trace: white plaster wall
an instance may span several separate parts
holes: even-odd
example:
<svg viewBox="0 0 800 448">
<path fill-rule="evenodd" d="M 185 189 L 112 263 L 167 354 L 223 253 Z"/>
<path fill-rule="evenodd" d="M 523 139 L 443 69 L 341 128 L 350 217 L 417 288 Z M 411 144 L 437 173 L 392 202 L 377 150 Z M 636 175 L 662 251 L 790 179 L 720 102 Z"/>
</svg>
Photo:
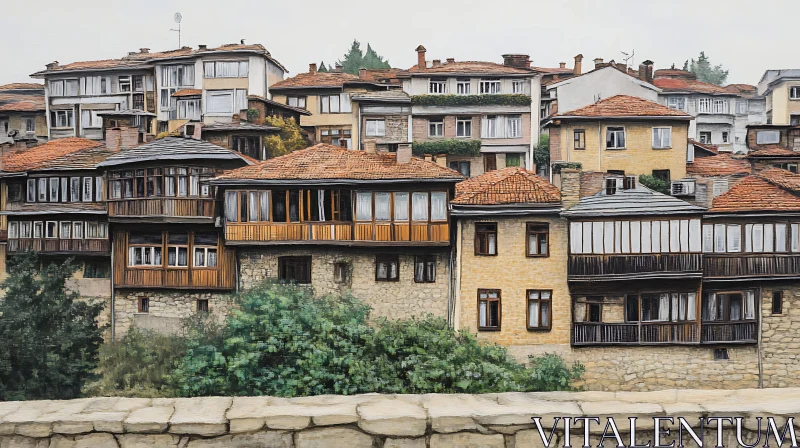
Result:
<svg viewBox="0 0 800 448">
<path fill-rule="evenodd" d="M 618 95 L 627 95 L 642 98 L 654 102 L 658 102 L 658 91 L 644 86 L 639 80 L 621 72 L 614 68 L 608 67 L 603 69 L 568 80 L 562 85 L 557 87 L 558 109 L 561 114 L 595 103 L 598 97 L 603 99 Z"/>
</svg>

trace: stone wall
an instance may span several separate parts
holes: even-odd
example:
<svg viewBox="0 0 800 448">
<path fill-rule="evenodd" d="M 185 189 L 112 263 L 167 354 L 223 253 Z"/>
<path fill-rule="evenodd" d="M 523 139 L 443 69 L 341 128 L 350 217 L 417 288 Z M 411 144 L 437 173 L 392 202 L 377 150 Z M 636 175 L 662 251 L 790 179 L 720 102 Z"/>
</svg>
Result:
<svg viewBox="0 0 800 448">
<path fill-rule="evenodd" d="M 408 249 L 388 250 L 380 252 L 357 248 L 336 248 L 314 247 L 292 249 L 284 248 L 243 248 L 238 251 L 240 267 L 240 285 L 242 289 L 248 289 L 266 280 L 278 278 L 278 258 L 284 256 L 312 256 L 311 274 L 313 291 L 318 295 L 350 293 L 373 307 L 373 317 L 382 316 L 398 319 L 422 316 L 428 313 L 444 317 L 448 314 L 450 275 L 449 263 L 450 253 L 448 248 L 436 248 L 413 250 Z M 399 254 L 399 281 L 376 281 L 375 257 L 380 254 Z M 414 278 L 414 257 L 423 254 L 436 255 L 436 278 L 434 283 L 415 283 Z M 349 283 L 338 283 L 334 272 L 336 263 L 346 263 L 350 273 Z"/>
<path fill-rule="evenodd" d="M 232 302 L 233 294 L 221 292 L 181 290 L 132 290 L 116 289 L 115 294 L 115 337 L 119 337 L 125 334 L 132 325 L 142 328 L 165 332 L 173 332 L 180 330 L 182 319 L 198 314 L 197 300 L 208 300 L 209 313 L 221 322 L 227 314 Z M 149 301 L 149 311 L 145 313 L 139 313 L 139 301 L 140 297 L 147 297 Z"/>
<path fill-rule="evenodd" d="M 765 283 L 761 288 L 762 306 L 761 310 L 762 316 L 761 336 L 762 340 L 762 373 L 764 380 L 763 387 L 795 387 L 800 386 L 800 378 L 797 374 L 797 367 L 800 362 L 800 289 L 796 283 Z M 772 306 L 774 292 L 780 292 L 782 296 L 782 309 L 780 314 L 773 313 Z"/>
<path fill-rule="evenodd" d="M 613 418 L 625 444 L 630 440 L 628 416 L 638 417 L 636 439 L 639 444 L 654 439 L 654 417 L 682 416 L 697 429 L 700 416 L 743 417 L 743 441 L 755 445 L 757 429 L 754 417 L 770 415 L 780 427 L 800 410 L 800 389 L 748 389 L 735 391 L 673 390 L 655 392 L 579 392 L 509 393 L 478 395 L 459 394 L 322 396 L 287 399 L 271 397 L 214 397 L 183 399 L 157 399 L 95 398 L 62 401 L 0 402 L 0 446 L 19 448 L 125 448 L 158 447 L 210 448 L 214 447 L 357 448 L 447 448 L 462 447 L 523 448 L 544 446 L 531 417 L 539 416 L 546 435 L 550 432 L 556 417 L 567 418 L 598 415 L 600 422 L 589 427 L 590 445 L 597 446 L 607 419 Z M 731 424 L 723 424 L 723 446 L 736 446 L 736 427 Z M 584 432 L 579 420 L 571 432 L 571 446 L 584 446 Z M 677 423 L 662 422 L 672 433 L 662 432 L 661 441 L 665 445 L 678 438 Z M 565 446 L 563 419 L 556 427 L 551 447 Z M 701 433 L 707 446 L 716 440 L 716 426 L 710 425 Z M 695 448 L 696 444 L 684 431 L 683 440 L 687 446 Z"/>
</svg>

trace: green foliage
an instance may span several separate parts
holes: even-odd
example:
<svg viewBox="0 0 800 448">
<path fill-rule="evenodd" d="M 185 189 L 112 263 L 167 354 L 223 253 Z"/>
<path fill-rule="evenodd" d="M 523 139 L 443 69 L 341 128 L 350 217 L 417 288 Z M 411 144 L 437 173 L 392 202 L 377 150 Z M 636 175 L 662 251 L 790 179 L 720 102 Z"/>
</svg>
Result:
<svg viewBox="0 0 800 448">
<path fill-rule="evenodd" d="M 252 122 L 253 121 L 257 118 L 259 114 L 258 110 L 253 108 L 249 108 L 247 111 L 247 120 Z"/>
<path fill-rule="evenodd" d="M 185 396 L 226 395 L 272 395 L 285 397 L 322 394 L 391 393 L 465 393 L 546 390 L 568 390 L 570 382 L 578 379 L 583 371 L 581 365 L 568 369 L 551 356 L 543 361 L 532 359 L 532 369 L 514 361 L 503 347 L 483 344 L 468 332 L 458 333 L 449 328 L 445 320 L 429 316 L 425 319 L 402 321 L 378 320 L 375 326 L 368 325 L 369 307 L 350 296 L 316 298 L 305 288 L 274 284 L 266 284 L 245 293 L 229 318 L 218 341 L 190 337 L 183 363 L 171 374 L 179 394 Z"/>
<path fill-rule="evenodd" d="M 288 154 L 291 152 L 308 147 L 309 143 L 304 137 L 301 128 L 293 118 L 289 118 L 285 119 L 277 116 L 269 116 L 264 119 L 264 124 L 271 126 L 279 127 L 280 131 L 278 135 L 272 135 L 265 137 L 264 142 L 267 152 L 268 158 L 276 157 Z"/>
<path fill-rule="evenodd" d="M 663 180 L 657 178 L 651 175 L 644 174 L 639 176 L 639 180 L 640 184 L 650 189 L 663 194 L 670 194 L 670 182 Z"/>
<path fill-rule="evenodd" d="M 581 379 L 586 368 L 581 364 L 576 363 L 569 367 L 565 363 L 562 358 L 555 354 L 546 354 L 540 357 L 529 356 L 529 363 L 533 371 L 532 377 L 533 383 L 533 388 L 538 391 L 557 391 L 570 390 L 572 383 Z"/>
<path fill-rule="evenodd" d="M 446 95 L 420 95 L 412 96 L 412 105 L 417 106 L 487 106 L 491 105 L 512 106 L 531 106 L 531 98 L 523 94 L 504 94 L 482 95 L 462 95 L 448 94 Z"/>
<path fill-rule="evenodd" d="M 724 85 L 727 79 L 729 71 L 723 69 L 722 65 L 712 66 L 710 61 L 703 51 L 701 51 L 697 60 L 693 59 L 689 62 L 685 63 L 684 69 L 696 74 L 698 80 L 700 81 L 717 85 Z"/>
<path fill-rule="evenodd" d="M 0 394 L 0 400 L 67 399 L 78 397 L 82 386 L 96 365 L 104 328 L 98 327 L 96 320 L 103 308 L 104 304 L 79 301 L 77 293 L 67 291 L 65 283 L 75 270 L 71 259 L 61 264 L 52 263 L 39 270 L 39 261 L 34 253 L 16 255 L 8 278 L 0 285 L 6 292 L 4 300 L 0 301 Z"/>
<path fill-rule="evenodd" d="M 319 72 L 326 73 L 330 71 L 323 61 L 321 61 L 317 70 L 317 72 Z"/>
<path fill-rule="evenodd" d="M 550 163 L 550 159 L 549 134 L 541 134 L 539 140 L 538 144 L 534 146 L 533 153 L 533 160 L 536 167 L 548 167 Z"/>
<path fill-rule="evenodd" d="M 342 65 L 343 72 L 357 75 L 360 68 L 377 69 L 392 68 L 386 59 L 380 56 L 373 50 L 369 44 L 365 53 L 361 51 L 360 42 L 354 40 L 349 50 L 344 56 L 343 60 L 338 61 L 338 64 Z"/>
<path fill-rule="evenodd" d="M 478 139 L 447 139 L 443 140 L 438 140 L 412 143 L 412 152 L 416 155 L 431 154 L 435 155 L 444 154 L 451 155 L 470 156 L 474 157 L 480 155 L 481 141 Z"/>
<path fill-rule="evenodd" d="M 569 162 L 564 161 L 560 162 L 554 162 L 552 166 L 553 173 L 560 173 L 564 169 L 575 169 L 579 170 L 582 169 L 582 164 L 579 162 Z"/>
</svg>

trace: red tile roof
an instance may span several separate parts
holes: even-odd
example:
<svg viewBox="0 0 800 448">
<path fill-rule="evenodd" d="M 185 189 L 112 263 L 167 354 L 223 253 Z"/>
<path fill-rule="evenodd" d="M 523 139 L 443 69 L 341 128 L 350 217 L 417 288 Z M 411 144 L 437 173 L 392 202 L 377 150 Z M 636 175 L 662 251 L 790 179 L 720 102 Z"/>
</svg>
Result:
<svg viewBox="0 0 800 448">
<path fill-rule="evenodd" d="M 727 91 L 738 94 L 753 95 L 757 93 L 757 87 L 752 85 L 746 84 L 729 84 L 723 88 Z"/>
<path fill-rule="evenodd" d="M 199 96 L 202 95 L 202 90 L 200 89 L 181 89 L 183 90 L 179 90 L 172 94 L 172 98 L 173 97 Z"/>
<path fill-rule="evenodd" d="M 5 112 L 30 112 L 45 111 L 46 107 L 45 108 L 44 91 L 43 93 L 34 95 L 15 93 L 6 93 L 0 92 L 0 111 Z"/>
<path fill-rule="evenodd" d="M 733 93 L 719 86 L 712 84 L 699 81 L 695 79 L 675 78 L 661 77 L 663 78 L 655 78 L 653 84 L 666 92 L 684 92 L 718 94 L 729 94 Z"/>
<path fill-rule="evenodd" d="M 760 175 L 751 175 L 740 181 L 727 192 L 715 198 L 712 204 L 711 212 L 737 212 L 800 211 L 800 175 L 792 174 L 787 171 L 778 169 L 764 170 Z"/>
<path fill-rule="evenodd" d="M 774 184 L 795 192 L 800 193 L 800 175 L 789 172 L 789 171 L 777 168 L 772 168 L 761 171 L 758 175 L 764 179 Z"/>
<path fill-rule="evenodd" d="M 575 110 L 557 114 L 553 117 L 658 117 L 671 116 L 683 118 L 691 118 L 691 116 L 681 111 L 675 110 L 657 103 L 635 97 L 623 95 L 616 95 L 599 101 L 591 105 Z"/>
<path fill-rule="evenodd" d="M 3 159 L 3 171 L 10 172 L 20 172 L 38 169 L 45 166 L 50 162 L 64 156 L 88 149 L 102 146 L 102 142 L 80 138 L 66 138 L 60 139 L 52 140 L 44 144 L 33 147 L 29 149 L 7 154 Z"/>
<path fill-rule="evenodd" d="M 270 90 L 285 88 L 312 87 L 330 87 L 334 88 L 341 87 L 347 82 L 359 80 L 358 76 L 347 73 L 331 72 L 318 72 L 314 73 L 302 73 L 290 78 L 285 79 L 270 86 Z"/>
<path fill-rule="evenodd" d="M 407 77 L 408 73 L 406 70 L 395 68 L 390 68 L 388 69 L 371 69 L 364 71 L 363 77 L 359 74 L 359 80 L 367 82 L 382 83 L 394 85 L 398 85 L 402 84 L 402 80 L 399 78 Z"/>
<path fill-rule="evenodd" d="M 216 178 L 220 180 L 316 180 L 322 179 L 359 180 L 417 180 L 436 179 L 457 181 L 464 178 L 458 172 L 415 157 L 407 164 L 397 164 L 395 153 L 383 153 L 371 154 L 358 150 L 350 150 L 337 146 L 321 143 L 312 147 L 231 171 Z"/>
<path fill-rule="evenodd" d="M 696 79 L 696 75 L 692 72 L 676 69 L 659 69 L 654 71 L 654 77 L 658 78 L 661 77 L 682 77 L 687 78 Z"/>
<path fill-rule="evenodd" d="M 416 64 L 407 71 L 412 74 L 428 73 L 437 74 L 457 74 L 461 73 L 478 74 L 510 74 L 531 75 L 535 73 L 534 69 L 520 68 L 508 66 L 499 63 L 480 61 L 456 61 L 452 62 L 445 62 L 436 67 L 427 67 L 421 70 Z"/>
<path fill-rule="evenodd" d="M 32 83 L 10 83 L 12 84 L 7 84 L 0 86 L 0 91 L 15 90 L 44 90 L 44 85 L 40 84 Z"/>
<path fill-rule="evenodd" d="M 749 174 L 751 171 L 750 163 L 744 158 L 735 158 L 728 154 L 720 154 L 715 156 L 695 158 L 694 162 L 687 165 L 686 169 L 688 174 L 704 176 L 724 176 L 740 174 Z"/>
<path fill-rule="evenodd" d="M 451 203 L 459 205 L 489 205 L 539 203 L 559 203 L 561 199 L 559 190 L 546 180 L 522 168 L 516 167 L 510 167 L 500 170 L 491 171 L 464 181 L 456 185 L 456 196 Z"/>
<path fill-rule="evenodd" d="M 763 157 L 800 157 L 800 152 L 795 151 L 782 147 L 778 145 L 759 145 L 760 149 L 751 151 L 747 154 L 749 158 L 750 157 L 754 157 L 758 158 Z"/>
</svg>

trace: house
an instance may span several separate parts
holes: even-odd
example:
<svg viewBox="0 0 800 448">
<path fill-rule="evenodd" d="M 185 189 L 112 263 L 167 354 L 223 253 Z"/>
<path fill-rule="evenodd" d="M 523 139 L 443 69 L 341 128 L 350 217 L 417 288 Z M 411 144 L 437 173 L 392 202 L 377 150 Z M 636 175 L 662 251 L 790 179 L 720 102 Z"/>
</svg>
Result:
<svg viewBox="0 0 800 448">
<path fill-rule="evenodd" d="M 210 183 L 224 200 L 223 231 L 226 248 L 237 251 L 240 288 L 250 288 L 269 278 L 309 285 L 319 294 L 349 291 L 373 307 L 374 315 L 401 318 L 433 314 L 451 319 L 452 302 L 451 221 L 448 204 L 454 193 L 454 185 L 463 178 L 458 172 L 412 156 L 409 144 L 400 145 L 396 153 L 348 150 L 339 146 L 323 143 L 312 147 L 230 171 L 214 178 Z"/>
<path fill-rule="evenodd" d="M 783 125 L 800 125 L 800 69 L 783 69 L 779 70 L 771 69 L 765 71 L 757 86 L 757 93 L 766 98 L 766 124 Z"/>
<path fill-rule="evenodd" d="M 702 144 L 715 145 L 720 151 L 743 153 L 747 151 L 746 130 L 748 125 L 766 123 L 766 99 L 756 94 L 754 86 L 739 84 L 723 87 L 699 81 L 694 73 L 681 70 L 667 69 L 655 71 L 655 79 L 651 82 L 662 91 L 658 98 L 660 103 L 674 109 L 686 112 L 695 117 L 689 130 L 689 137 Z"/>
<path fill-rule="evenodd" d="M 456 228 L 455 244 L 457 255 L 455 274 L 458 296 L 455 328 L 466 329 L 486 341 L 506 345 L 519 357 L 534 353 L 568 351 L 571 327 L 568 284 L 566 275 L 567 257 L 567 221 L 560 216 L 562 205 L 560 191 L 546 180 L 520 167 L 508 167 L 478 175 L 456 185 L 456 197 L 451 201 L 453 221 Z"/>
<path fill-rule="evenodd" d="M 311 112 L 302 107 L 290 106 L 284 103 L 281 103 L 265 97 L 253 95 L 248 95 L 248 120 L 257 123 L 261 122 L 267 117 L 279 117 L 283 119 L 292 119 L 299 124 L 301 116 L 310 116 Z"/>
<path fill-rule="evenodd" d="M 792 172 L 797 173 L 800 162 L 800 127 L 792 125 L 749 125 L 747 131 L 748 159 L 761 166 L 767 165 L 785 169 Z"/>
<path fill-rule="evenodd" d="M 396 152 L 400 144 L 411 144 L 411 139 L 409 135 L 411 116 L 411 97 L 400 89 L 353 93 L 351 99 L 360 119 L 357 129 L 358 130 L 359 141 L 366 143 L 371 142 L 375 144 L 378 151 Z"/>
<path fill-rule="evenodd" d="M 47 141 L 47 128 L 45 114 L 44 88 L 43 84 L 25 83 L 14 83 L 0 86 L 0 143 L 20 140 Z"/>
<path fill-rule="evenodd" d="M 584 171 L 609 172 L 626 175 L 650 175 L 668 181 L 685 177 L 687 154 L 687 132 L 692 118 L 689 114 L 637 97 L 617 95 L 575 110 L 561 112 L 551 117 L 545 125 L 550 135 L 550 156 L 551 164 L 564 162 L 579 163 Z"/>
<path fill-rule="evenodd" d="M 752 173 L 754 169 L 747 157 L 734 155 L 727 153 L 721 153 L 717 155 L 697 158 L 691 163 L 687 163 L 687 178 L 673 182 L 671 195 L 684 199 L 689 202 L 709 209 L 714 198 L 723 194 L 739 181 Z M 681 185 L 680 189 L 675 187 Z"/>
<path fill-rule="evenodd" d="M 532 167 L 533 145 L 538 142 L 539 133 L 538 116 L 541 78 L 539 72 L 532 68 L 528 55 L 512 54 L 503 55 L 503 63 L 479 61 L 426 60 L 426 48 L 420 45 L 416 48 L 418 64 L 408 70 L 403 82 L 403 89 L 412 99 L 412 112 L 411 137 L 417 154 L 445 155 L 447 165 L 467 176 L 475 176 L 490 171 L 511 166 Z"/>
<path fill-rule="evenodd" d="M 540 121 L 557 112 L 557 101 L 555 91 L 551 92 L 546 91 L 549 86 L 574 77 L 582 75 L 582 65 L 583 55 L 579 54 L 574 57 L 574 63 L 573 68 L 566 67 L 566 62 L 561 62 L 557 68 L 539 67 L 532 67 L 541 73 Z"/>
<path fill-rule="evenodd" d="M 272 154 L 268 154 L 263 139 L 269 135 L 276 135 L 280 130 L 280 128 L 273 126 L 255 124 L 245 121 L 233 121 L 228 123 L 222 122 L 201 126 L 199 130 L 202 140 L 207 141 L 219 146 L 236 151 L 255 160 L 264 160 L 275 156 Z M 185 132 L 189 135 L 193 135 L 194 131 L 190 132 L 191 128 Z"/>
</svg>

